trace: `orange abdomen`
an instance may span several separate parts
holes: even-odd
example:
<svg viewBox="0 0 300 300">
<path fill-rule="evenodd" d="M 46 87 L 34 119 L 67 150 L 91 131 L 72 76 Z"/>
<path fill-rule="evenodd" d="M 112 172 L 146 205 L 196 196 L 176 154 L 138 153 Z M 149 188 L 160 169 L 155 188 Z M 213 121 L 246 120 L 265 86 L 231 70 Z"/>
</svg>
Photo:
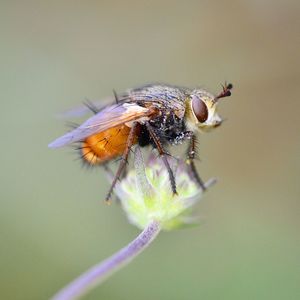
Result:
<svg viewBox="0 0 300 300">
<path fill-rule="evenodd" d="M 125 125 L 121 125 L 121 126 L 108 129 L 108 130 L 92 135 L 85 139 L 82 146 L 82 158 L 90 164 L 93 165 L 100 164 L 122 155 L 126 147 L 128 136 L 131 128 Z M 137 137 L 135 137 L 134 144 L 137 143 Z"/>
</svg>

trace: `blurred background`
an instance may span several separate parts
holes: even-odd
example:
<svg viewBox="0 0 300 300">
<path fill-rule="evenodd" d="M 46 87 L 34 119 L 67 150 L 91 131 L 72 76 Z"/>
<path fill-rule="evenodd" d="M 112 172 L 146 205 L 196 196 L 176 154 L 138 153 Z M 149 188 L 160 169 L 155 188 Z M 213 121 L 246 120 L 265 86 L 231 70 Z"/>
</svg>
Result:
<svg viewBox="0 0 300 300">
<path fill-rule="evenodd" d="M 199 149 L 201 161 L 198 166 L 203 178 L 217 177 L 220 181 L 205 196 L 197 210 L 205 224 L 196 228 L 161 234 L 152 246 L 132 263 L 89 294 L 86 299 L 300 299 L 300 252 L 299 229 L 300 190 L 299 177 L 300 164 L 299 117 L 300 101 L 299 97 L 300 1 L 244 1 L 1 1 L 0 11 L 1 58 L 0 81 L 1 93 L 0 128 L 2 140 L 1 156 L 0 223 L 1 237 L 0 260 L 0 299 L 46 299 L 93 264 L 105 258 L 134 238 L 140 232 L 128 223 L 119 206 L 115 203 L 109 207 L 103 202 L 108 186 L 102 169 L 84 170 L 72 148 L 53 150 L 47 148 L 48 143 L 66 131 L 65 120 L 55 118 L 57 113 L 80 104 L 86 99 L 101 99 L 131 87 L 150 82 L 159 81 L 191 87 L 201 86 L 217 94 L 225 80 L 234 84 L 233 96 L 222 100 L 219 113 L 228 120 L 211 134 L 201 136 Z"/>
</svg>

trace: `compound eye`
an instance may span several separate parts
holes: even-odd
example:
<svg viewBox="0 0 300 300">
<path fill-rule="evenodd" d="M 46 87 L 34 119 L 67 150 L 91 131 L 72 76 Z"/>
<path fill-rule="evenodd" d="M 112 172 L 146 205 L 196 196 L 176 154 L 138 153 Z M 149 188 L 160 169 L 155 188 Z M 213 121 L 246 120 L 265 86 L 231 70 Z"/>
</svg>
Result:
<svg viewBox="0 0 300 300">
<path fill-rule="evenodd" d="M 197 97 L 193 97 L 192 102 L 192 108 L 195 115 L 199 122 L 203 123 L 207 120 L 208 116 L 208 110 L 206 105 L 202 100 Z"/>
</svg>

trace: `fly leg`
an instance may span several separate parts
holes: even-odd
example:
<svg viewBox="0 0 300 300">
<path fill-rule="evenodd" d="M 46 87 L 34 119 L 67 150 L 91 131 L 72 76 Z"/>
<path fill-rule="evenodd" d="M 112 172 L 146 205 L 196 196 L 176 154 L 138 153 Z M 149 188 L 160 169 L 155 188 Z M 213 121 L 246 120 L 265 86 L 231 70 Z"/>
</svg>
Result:
<svg viewBox="0 0 300 300">
<path fill-rule="evenodd" d="M 167 169 L 172 190 L 173 194 L 177 194 L 176 188 L 176 184 L 174 175 L 169 163 L 167 159 L 167 154 L 163 148 L 163 147 L 159 139 L 159 138 L 150 124 L 147 121 L 146 126 L 151 138 L 155 145 L 164 164 Z"/>
<path fill-rule="evenodd" d="M 195 135 L 192 135 L 190 141 L 190 146 L 189 144 L 187 163 L 188 164 L 192 175 L 196 181 L 202 189 L 204 192 L 206 189 L 205 185 L 198 173 L 194 162 L 195 158 L 196 150 L 196 139 Z"/>
<path fill-rule="evenodd" d="M 114 177 L 111 185 L 106 197 L 106 201 L 109 201 L 111 197 L 113 190 L 116 184 L 126 167 L 128 159 L 129 154 L 132 146 L 133 146 L 135 137 L 136 135 L 137 124 L 135 121 L 132 126 L 129 133 L 127 140 L 126 147 L 123 153 L 120 164 Z"/>
</svg>

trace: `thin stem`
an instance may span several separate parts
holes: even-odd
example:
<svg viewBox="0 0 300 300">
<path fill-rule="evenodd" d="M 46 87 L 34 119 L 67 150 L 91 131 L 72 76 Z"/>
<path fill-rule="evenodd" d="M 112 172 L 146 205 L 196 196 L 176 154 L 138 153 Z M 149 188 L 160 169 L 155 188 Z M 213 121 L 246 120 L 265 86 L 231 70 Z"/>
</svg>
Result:
<svg viewBox="0 0 300 300">
<path fill-rule="evenodd" d="M 92 288 L 101 283 L 114 272 L 122 267 L 128 263 L 148 246 L 158 234 L 160 230 L 160 223 L 156 221 L 152 221 L 133 241 L 116 253 L 107 259 L 91 268 L 68 285 L 56 294 L 51 300 L 66 300 L 77 299 L 86 293 Z"/>
</svg>

